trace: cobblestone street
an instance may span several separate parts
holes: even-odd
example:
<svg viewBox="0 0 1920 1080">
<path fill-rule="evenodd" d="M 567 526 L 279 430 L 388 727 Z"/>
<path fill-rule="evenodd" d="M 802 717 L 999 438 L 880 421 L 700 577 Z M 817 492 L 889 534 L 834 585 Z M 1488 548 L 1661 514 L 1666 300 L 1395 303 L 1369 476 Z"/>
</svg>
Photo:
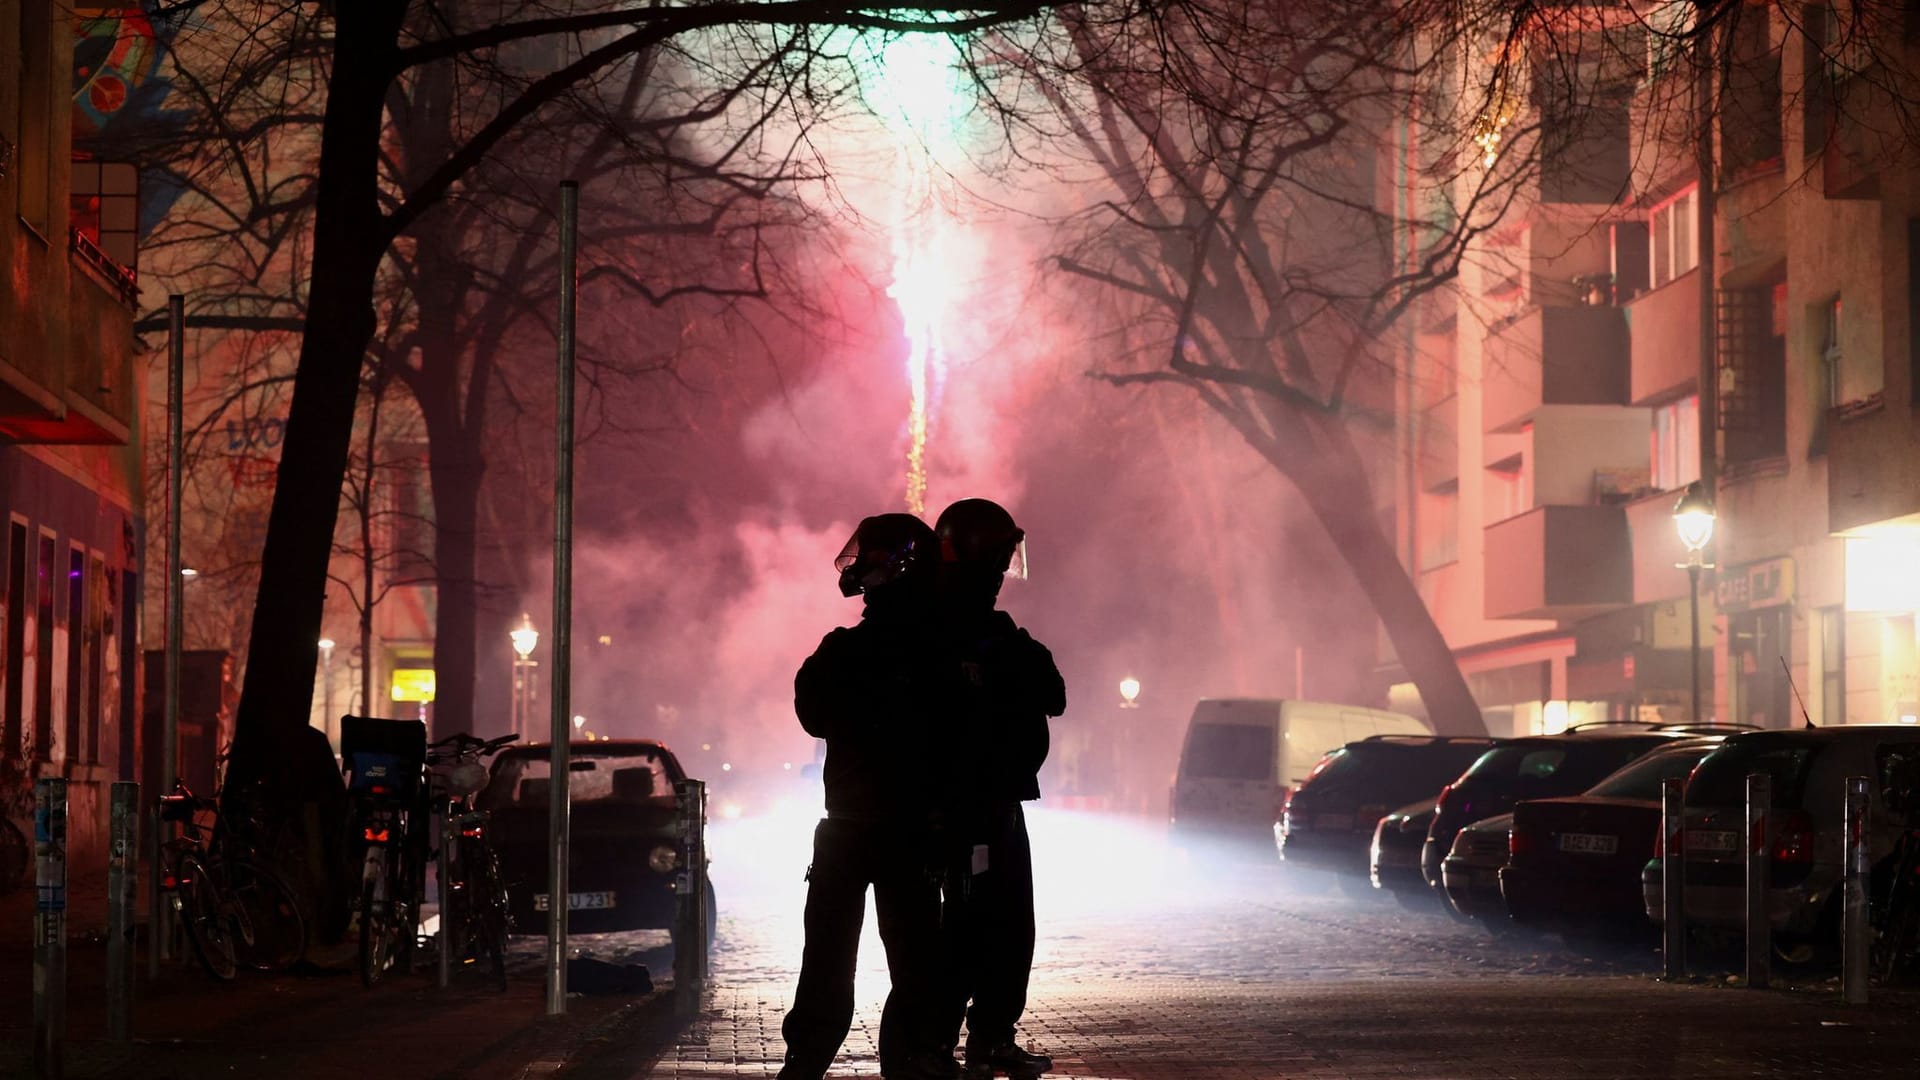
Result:
<svg viewBox="0 0 1920 1080">
<path fill-rule="evenodd" d="M 1043 811 L 1032 820 L 1041 900 L 1039 950 L 1024 1038 L 1056 1059 L 1055 1075 L 1136 1080 L 1260 1080 L 1283 1077 L 1601 1077 L 1910 1076 L 1920 1040 L 1911 999 L 1846 1010 L 1830 985 L 1759 994 L 1717 985 L 1671 986 L 1653 980 L 1658 958 L 1649 950 L 1591 960 L 1538 940 L 1501 940 L 1435 912 L 1405 911 L 1390 902 L 1348 898 L 1324 880 L 1277 867 L 1220 867 L 1184 859 L 1149 824 Z M 722 915 L 709 1006 L 657 1062 L 633 1063 L 624 1075 L 675 1078 L 772 1077 L 783 1052 L 779 1032 L 798 962 L 806 830 L 757 820 L 715 827 L 712 844 Z M 862 958 L 856 1024 L 833 1076 L 877 1076 L 874 1039 L 887 978 L 870 921 Z"/>
</svg>

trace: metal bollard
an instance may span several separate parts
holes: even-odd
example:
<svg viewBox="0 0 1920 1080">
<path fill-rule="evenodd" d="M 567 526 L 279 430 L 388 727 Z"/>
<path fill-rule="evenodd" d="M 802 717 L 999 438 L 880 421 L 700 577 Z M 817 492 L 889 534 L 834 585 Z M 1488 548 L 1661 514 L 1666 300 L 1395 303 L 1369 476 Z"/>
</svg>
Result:
<svg viewBox="0 0 1920 1080">
<path fill-rule="evenodd" d="M 109 893 L 109 929 L 107 941 L 107 1027 L 109 1040 L 125 1043 L 132 1039 L 133 988 L 139 807 L 139 784 L 122 780 L 111 785 L 108 889 Z"/>
<path fill-rule="evenodd" d="M 1868 777 L 1849 777 L 1846 782 L 1845 804 L 1844 899 L 1843 932 L 1843 1000 L 1848 1004 L 1867 1004 L 1870 960 L 1869 880 L 1870 866 L 1870 798 Z"/>
<path fill-rule="evenodd" d="M 676 799 L 682 838 L 682 857 L 680 871 L 676 879 L 676 922 L 680 947 L 675 954 L 676 1010 L 684 1017 L 696 1011 L 707 973 L 705 909 L 706 897 L 704 834 L 706 803 L 705 783 L 699 780 L 686 780 L 676 784 Z"/>
<path fill-rule="evenodd" d="M 1682 856 L 1684 837 L 1684 779 L 1670 778 L 1662 782 L 1662 834 L 1663 946 L 1664 978 L 1678 980 L 1686 977 L 1684 898 L 1684 872 Z"/>
<path fill-rule="evenodd" d="M 63 1075 L 66 1001 L 66 860 L 68 781 L 63 778 L 42 778 L 35 783 L 35 820 L 36 892 L 34 954 L 34 1059 L 37 1075 L 46 1080 L 56 1080 Z"/>
<path fill-rule="evenodd" d="M 1746 971 L 1747 987 L 1755 989 L 1766 988 L 1770 981 L 1771 925 L 1768 907 L 1769 883 L 1771 775 L 1763 773 L 1750 773 L 1746 779 Z"/>
<path fill-rule="evenodd" d="M 436 851 L 435 868 L 438 898 L 436 979 L 438 988 L 445 989 L 450 985 L 451 960 L 454 919 L 450 903 L 449 871 L 451 846 L 456 842 L 458 834 L 453 815 L 453 804 L 449 802 L 438 817 L 440 841 Z"/>
</svg>

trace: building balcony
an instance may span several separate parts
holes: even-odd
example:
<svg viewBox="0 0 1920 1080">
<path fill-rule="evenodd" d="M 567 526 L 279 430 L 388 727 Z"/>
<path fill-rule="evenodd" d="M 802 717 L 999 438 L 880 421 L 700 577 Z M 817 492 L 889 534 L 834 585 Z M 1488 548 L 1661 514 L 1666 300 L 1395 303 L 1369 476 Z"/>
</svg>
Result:
<svg viewBox="0 0 1920 1080">
<path fill-rule="evenodd" d="M 1632 603 L 1632 553 L 1624 508 L 1617 506 L 1543 506 L 1487 527 L 1485 535 L 1485 613 L 1488 618 L 1577 619 Z"/>
<path fill-rule="evenodd" d="M 82 237 L 74 237 L 68 269 L 65 337 L 27 334 L 18 357 L 0 357 L 0 439 L 19 443 L 124 445 L 129 441 L 136 409 L 133 321 L 134 292 L 131 279 Z M 42 332 L 58 322 L 37 322 L 26 328 Z"/>
<path fill-rule="evenodd" d="M 1625 308 L 1630 344 L 1630 399 L 1633 404 L 1656 402 L 1691 390 L 1696 384 L 1700 370 L 1701 342 L 1700 286 L 1697 268 L 1630 301 Z"/>
<path fill-rule="evenodd" d="M 1628 388 L 1628 344 L 1626 328 L 1620 309 L 1609 306 L 1535 307 L 1491 334 L 1485 344 L 1485 372 L 1482 378 L 1484 431 L 1489 432 L 1515 432 L 1542 407 L 1550 405 L 1625 405 Z"/>
</svg>

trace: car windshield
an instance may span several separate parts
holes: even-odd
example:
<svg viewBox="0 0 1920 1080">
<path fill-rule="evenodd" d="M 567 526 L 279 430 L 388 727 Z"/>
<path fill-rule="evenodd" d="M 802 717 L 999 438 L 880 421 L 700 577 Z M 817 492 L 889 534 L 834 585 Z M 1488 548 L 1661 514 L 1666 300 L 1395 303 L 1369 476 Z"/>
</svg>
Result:
<svg viewBox="0 0 1920 1080">
<path fill-rule="evenodd" d="M 1695 747 L 1679 750 L 1654 752 L 1633 762 L 1604 779 L 1585 793 L 1592 796 L 1649 801 L 1659 801 L 1662 796 L 1662 786 L 1667 779 L 1683 779 L 1713 747 Z"/>
<path fill-rule="evenodd" d="M 1496 748 L 1481 756 L 1462 778 L 1465 782 L 1517 793 L 1520 798 L 1535 797 L 1528 793 L 1577 794 L 1640 755 L 1658 741 L 1614 738 L 1584 740 L 1573 737 L 1533 742 L 1523 741 Z"/>
<path fill-rule="evenodd" d="M 1693 806 L 1741 806 L 1746 802 L 1746 776 L 1751 773 L 1765 773 L 1771 777 L 1771 803 L 1774 808 L 1786 808 L 1798 805 L 1816 747 L 1804 742 L 1786 742 L 1770 739 L 1733 739 L 1701 760 L 1693 772 L 1686 791 L 1686 802 Z"/>
<path fill-rule="evenodd" d="M 596 754 L 575 748 L 571 755 L 569 792 L 572 802 L 637 802 L 674 795 L 673 781 L 662 755 L 655 751 Z M 547 805 L 551 796 L 551 771 L 549 759 L 543 755 L 517 754 L 500 758 L 478 802 L 483 807 Z"/>
<path fill-rule="evenodd" d="M 1183 768 L 1187 775 L 1198 778 L 1260 781 L 1269 779 L 1274 763 L 1273 731 L 1270 727 L 1236 724 L 1195 724 L 1190 730 Z"/>
</svg>

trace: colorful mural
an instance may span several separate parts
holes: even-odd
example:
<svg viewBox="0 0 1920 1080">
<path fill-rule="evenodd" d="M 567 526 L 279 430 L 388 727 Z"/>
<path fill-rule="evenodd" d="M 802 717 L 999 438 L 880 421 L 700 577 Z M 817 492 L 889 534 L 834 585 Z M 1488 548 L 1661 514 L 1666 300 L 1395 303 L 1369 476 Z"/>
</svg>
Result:
<svg viewBox="0 0 1920 1080">
<path fill-rule="evenodd" d="M 74 55 L 73 144 L 77 155 L 108 162 L 137 160 L 137 147 L 186 119 L 185 112 L 163 108 L 173 84 L 163 73 L 163 64 L 179 24 L 162 19 L 158 25 L 144 12 L 135 8 L 101 13 L 78 21 Z M 144 238 L 183 191 L 162 169 L 142 166 L 139 233 Z"/>
</svg>

